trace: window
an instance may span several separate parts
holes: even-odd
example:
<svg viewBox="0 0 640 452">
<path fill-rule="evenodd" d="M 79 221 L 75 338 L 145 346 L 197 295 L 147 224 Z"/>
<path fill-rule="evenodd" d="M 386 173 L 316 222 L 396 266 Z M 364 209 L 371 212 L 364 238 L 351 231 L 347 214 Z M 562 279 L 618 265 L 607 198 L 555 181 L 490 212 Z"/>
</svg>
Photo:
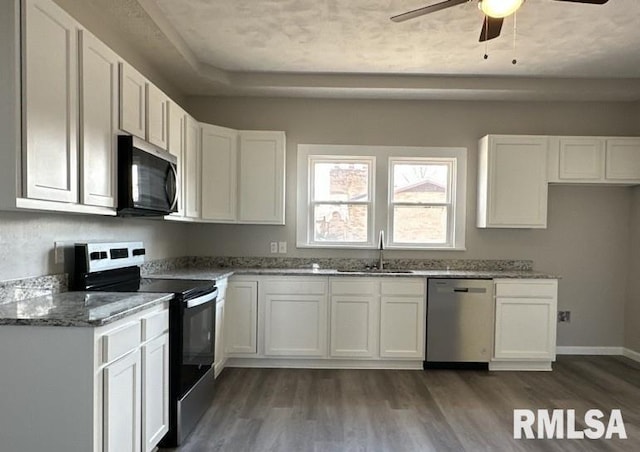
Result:
<svg viewBox="0 0 640 452">
<path fill-rule="evenodd" d="M 309 220 L 312 231 L 310 231 L 310 243 L 315 244 L 329 243 L 350 244 L 368 244 L 372 224 L 373 200 L 373 169 L 375 165 L 375 159 L 371 158 L 333 157 L 313 156 L 309 158 L 310 187 L 309 199 Z"/>
<path fill-rule="evenodd" d="M 387 231 L 385 247 L 401 249 L 464 249 L 466 173 L 466 148 L 444 148 L 372 146 L 298 145 L 298 206 L 297 247 L 376 248 L 379 229 Z"/>
<path fill-rule="evenodd" d="M 390 224 L 390 246 L 396 245 L 405 246 L 417 245 L 422 246 L 442 246 L 451 242 L 451 235 L 450 220 L 452 216 L 453 209 L 451 180 L 452 170 L 455 165 L 455 159 L 438 159 L 418 158 L 411 160 L 390 158 L 389 206 Z"/>
</svg>

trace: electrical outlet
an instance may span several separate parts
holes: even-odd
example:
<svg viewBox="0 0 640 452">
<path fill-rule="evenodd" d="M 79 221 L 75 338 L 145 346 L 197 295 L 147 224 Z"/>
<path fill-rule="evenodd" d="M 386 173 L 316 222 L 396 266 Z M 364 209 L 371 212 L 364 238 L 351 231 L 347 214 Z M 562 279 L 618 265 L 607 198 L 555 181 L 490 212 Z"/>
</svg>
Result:
<svg viewBox="0 0 640 452">
<path fill-rule="evenodd" d="M 64 262 L 64 243 L 62 242 L 58 241 L 54 242 L 54 263 L 57 264 L 63 264 Z"/>
<path fill-rule="evenodd" d="M 278 244 L 278 253 L 282 254 L 286 254 L 287 252 L 287 242 L 285 241 L 280 241 Z"/>
<path fill-rule="evenodd" d="M 562 323 L 563 322 L 570 323 L 571 319 L 571 312 L 569 311 L 558 311 L 558 322 Z"/>
<path fill-rule="evenodd" d="M 278 253 L 278 242 L 270 242 L 270 252 L 273 253 Z"/>
</svg>

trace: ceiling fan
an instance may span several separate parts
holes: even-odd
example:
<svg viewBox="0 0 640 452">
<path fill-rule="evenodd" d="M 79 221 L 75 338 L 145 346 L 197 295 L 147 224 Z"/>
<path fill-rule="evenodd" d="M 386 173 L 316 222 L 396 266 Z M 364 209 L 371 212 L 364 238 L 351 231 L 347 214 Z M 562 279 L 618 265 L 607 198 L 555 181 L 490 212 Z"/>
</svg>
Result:
<svg viewBox="0 0 640 452">
<path fill-rule="evenodd" d="M 479 41 L 483 42 L 499 37 L 503 23 L 504 18 L 514 13 L 521 7 L 525 0 L 478 0 L 478 7 L 485 15 Z M 391 17 L 391 20 L 395 22 L 401 22 L 475 0 L 447 0 L 435 4 L 423 7 Z M 609 0 L 554 0 L 556 1 L 603 5 Z"/>
</svg>

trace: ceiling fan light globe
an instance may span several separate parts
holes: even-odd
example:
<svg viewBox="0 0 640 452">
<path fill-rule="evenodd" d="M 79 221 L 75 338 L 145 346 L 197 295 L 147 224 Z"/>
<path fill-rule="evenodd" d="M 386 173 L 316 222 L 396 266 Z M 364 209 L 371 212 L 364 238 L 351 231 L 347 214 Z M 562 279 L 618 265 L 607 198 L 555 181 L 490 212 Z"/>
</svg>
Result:
<svg viewBox="0 0 640 452">
<path fill-rule="evenodd" d="M 478 6 L 486 16 L 497 18 L 504 18 L 514 13 L 522 4 L 524 0 L 480 0 Z"/>
</svg>

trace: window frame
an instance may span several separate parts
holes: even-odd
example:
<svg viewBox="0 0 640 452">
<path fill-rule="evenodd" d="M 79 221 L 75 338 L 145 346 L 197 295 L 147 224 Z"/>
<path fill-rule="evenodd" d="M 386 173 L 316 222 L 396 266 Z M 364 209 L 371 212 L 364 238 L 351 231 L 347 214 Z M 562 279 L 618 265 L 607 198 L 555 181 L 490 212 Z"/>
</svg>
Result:
<svg viewBox="0 0 640 452">
<path fill-rule="evenodd" d="M 374 249 L 378 246 L 377 239 L 379 230 L 385 230 L 385 247 L 389 249 L 408 250 L 435 250 L 448 251 L 465 250 L 466 216 L 467 148 L 458 147 L 377 146 L 355 145 L 333 145 L 299 144 L 297 152 L 297 209 L 296 244 L 298 248 Z M 420 244 L 394 243 L 392 239 L 392 226 L 391 197 L 389 192 L 392 184 L 390 159 L 409 161 L 415 159 L 455 159 L 455 174 L 451 175 L 451 195 L 453 206 L 449 217 L 451 238 L 444 244 Z M 369 226 L 367 243 L 339 242 L 313 242 L 313 226 L 310 199 L 313 179 L 310 174 L 310 160 L 313 156 L 337 160 L 341 158 L 360 160 L 371 156 L 375 159 L 374 170 L 370 180 L 372 187 L 372 212 L 368 219 Z"/>
</svg>

